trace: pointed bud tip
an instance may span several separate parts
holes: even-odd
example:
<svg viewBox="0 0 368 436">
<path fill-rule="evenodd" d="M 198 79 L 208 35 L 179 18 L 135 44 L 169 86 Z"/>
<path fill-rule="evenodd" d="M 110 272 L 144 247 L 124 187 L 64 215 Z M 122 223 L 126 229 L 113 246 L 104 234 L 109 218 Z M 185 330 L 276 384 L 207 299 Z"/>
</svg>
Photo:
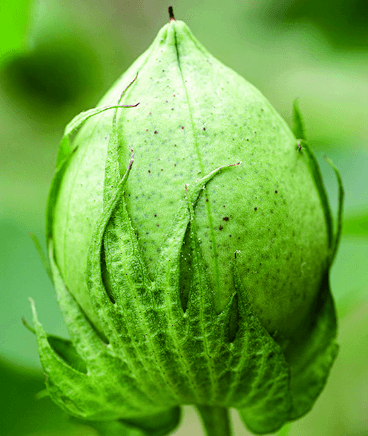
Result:
<svg viewBox="0 0 368 436">
<path fill-rule="evenodd" d="M 173 7 L 171 6 L 168 7 L 169 18 L 169 22 L 173 21 L 172 20 L 176 21 L 173 11 Z"/>
</svg>

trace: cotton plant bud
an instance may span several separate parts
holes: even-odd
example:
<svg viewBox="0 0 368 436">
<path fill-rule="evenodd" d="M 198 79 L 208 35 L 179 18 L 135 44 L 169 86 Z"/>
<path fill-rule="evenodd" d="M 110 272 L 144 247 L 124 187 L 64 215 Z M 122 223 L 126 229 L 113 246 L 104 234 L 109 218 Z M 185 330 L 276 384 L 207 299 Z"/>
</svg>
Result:
<svg viewBox="0 0 368 436">
<path fill-rule="evenodd" d="M 47 210 L 47 236 L 53 280 L 71 341 L 60 342 L 45 333 L 34 311 L 34 320 L 49 396 L 68 413 L 107 428 L 135 429 L 143 434 L 167 434 L 178 424 L 180 404 L 197 405 L 210 436 L 230 435 L 227 408 L 237 408 L 248 430 L 260 434 L 271 433 L 308 412 L 321 392 L 337 352 L 335 313 L 328 282 L 329 270 L 336 251 L 341 228 L 342 192 L 340 177 L 340 202 L 339 217 L 335 230 L 319 168 L 307 143 L 298 109 L 294 106 L 294 133 L 261 93 L 239 75 L 219 62 L 196 40 L 184 22 L 176 21 L 171 11 L 170 19 L 144 54 L 121 76 L 96 108 L 78 115 L 67 127 L 61 143 Z"/>
</svg>

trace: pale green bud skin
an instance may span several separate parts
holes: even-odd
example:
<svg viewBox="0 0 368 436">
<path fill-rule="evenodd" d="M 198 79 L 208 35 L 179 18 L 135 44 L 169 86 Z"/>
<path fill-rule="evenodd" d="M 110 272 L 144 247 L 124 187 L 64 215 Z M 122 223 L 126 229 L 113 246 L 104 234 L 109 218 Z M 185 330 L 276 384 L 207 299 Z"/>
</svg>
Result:
<svg viewBox="0 0 368 436">
<path fill-rule="evenodd" d="M 135 108 L 118 110 L 121 168 L 126 169 L 133 147 L 135 161 L 124 190 L 128 211 L 150 274 L 154 275 L 158 254 L 185 193 L 185 187 L 219 167 L 240 162 L 237 166 L 218 174 L 208 185 L 199 198 L 195 211 L 198 235 L 214 293 L 216 310 L 220 312 L 225 307 L 234 291 L 232 268 L 235 250 L 239 252 L 237 258 L 239 274 L 254 310 L 267 330 L 288 337 L 309 321 L 308 317 L 321 285 L 322 279 L 328 268 L 331 243 L 325 209 L 311 169 L 307 153 L 299 149 L 297 140 L 285 122 L 260 92 L 240 76 L 211 56 L 194 37 L 183 22 L 173 20 L 162 28 L 152 45 L 123 75 L 102 100 L 100 106 L 117 104 L 122 92 L 138 73 L 138 78 L 125 95 L 123 104 L 141 103 Z M 102 212 L 105 165 L 113 111 L 107 111 L 88 120 L 74 140 L 73 147 L 78 147 L 63 176 L 54 211 L 52 232 L 56 261 L 65 283 L 91 318 L 100 325 L 92 309 L 87 286 L 87 259 L 97 221 Z M 184 302 L 190 283 L 190 249 L 183 246 L 181 289 Z"/>
<path fill-rule="evenodd" d="M 67 125 L 60 145 L 47 208 L 47 239 L 50 264 L 43 260 L 56 291 L 58 302 L 70 335 L 70 341 L 46 334 L 32 304 L 34 322 L 41 362 L 46 376 L 47 391 L 54 402 L 75 417 L 92 422 L 105 434 L 131 434 L 164 436 L 178 424 L 181 404 L 196 404 L 205 422 L 209 436 L 230 435 L 227 408 L 236 408 L 248 429 L 257 434 L 269 434 L 308 412 L 322 390 L 337 354 L 336 318 L 328 277 L 341 232 L 343 191 L 340 175 L 331 161 L 339 186 L 339 210 L 335 232 L 318 164 L 307 143 L 300 112 L 294 103 L 294 134 L 258 90 L 213 58 L 194 38 L 184 23 L 175 20 L 169 7 L 170 22 L 160 32 L 152 45 L 111 89 L 98 107 L 79 114 Z"/>
</svg>

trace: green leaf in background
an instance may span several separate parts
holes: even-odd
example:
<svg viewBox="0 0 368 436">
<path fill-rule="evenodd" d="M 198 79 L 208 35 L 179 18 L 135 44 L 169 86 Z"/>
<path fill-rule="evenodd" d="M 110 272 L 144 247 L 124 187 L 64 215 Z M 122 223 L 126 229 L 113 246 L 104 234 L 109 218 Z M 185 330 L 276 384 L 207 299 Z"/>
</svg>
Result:
<svg viewBox="0 0 368 436">
<path fill-rule="evenodd" d="M 25 109 L 31 113 L 44 112 L 43 116 L 52 115 L 54 111 L 59 111 L 67 105 L 82 103 L 84 99 L 93 98 L 94 93 L 101 87 L 103 79 L 101 61 L 89 37 L 82 30 L 80 25 L 74 21 L 69 19 L 69 9 L 65 7 L 62 19 L 53 13 L 51 1 L 38 0 L 14 2 L 6 0 L 1 2 L 0 23 L 0 59 L 4 53 L 0 74 L 0 82 L 11 98 Z M 54 109 L 50 114 L 49 107 Z"/>
<path fill-rule="evenodd" d="M 357 47 L 366 46 L 368 43 L 368 34 L 367 30 L 368 20 L 368 10 L 366 0 L 326 0 L 321 2 L 320 0 L 285 0 L 281 2 L 277 0 L 269 2 L 268 17 L 274 21 L 279 22 L 299 22 L 306 20 L 313 23 L 321 29 L 331 43 L 339 47 L 353 46 Z M 349 33 L 350 38 L 346 38 L 346 33 Z"/>
<path fill-rule="evenodd" d="M 100 62 L 96 54 L 85 39 L 79 35 L 77 29 L 68 31 L 64 29 L 62 31 L 56 27 L 52 38 L 46 35 L 45 39 L 33 46 L 32 49 L 21 52 L 10 58 L 4 63 L 1 78 L 3 85 L 14 101 L 20 101 L 29 111 L 47 111 L 51 107 L 55 110 L 59 110 L 68 104 L 79 102 L 101 87 L 102 69 Z"/>
<path fill-rule="evenodd" d="M 15 1 L 11 0 L 1 0 L 0 5 L 0 63 L 3 57 L 12 55 L 25 49 L 26 45 L 27 35 L 33 0 L 19 0 Z"/>
<path fill-rule="evenodd" d="M 44 375 L 39 371 L 31 370 L 24 366 L 18 366 L 6 360 L 0 358 L 0 372 L 1 384 L 0 407 L 0 432 L 1 436 L 90 436 L 98 436 L 97 432 L 86 425 L 71 421 L 49 398 L 45 398 L 37 400 L 36 395 L 44 389 Z"/>
<path fill-rule="evenodd" d="M 357 236 L 364 237 L 368 237 L 368 211 L 360 211 L 353 214 L 349 214 L 344 220 L 343 229 L 344 234 Z"/>
</svg>

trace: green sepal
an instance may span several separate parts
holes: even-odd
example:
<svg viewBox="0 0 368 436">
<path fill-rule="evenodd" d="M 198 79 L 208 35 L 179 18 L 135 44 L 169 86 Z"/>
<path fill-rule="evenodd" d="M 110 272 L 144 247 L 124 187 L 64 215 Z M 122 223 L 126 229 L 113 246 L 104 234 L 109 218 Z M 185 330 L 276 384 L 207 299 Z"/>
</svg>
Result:
<svg viewBox="0 0 368 436">
<path fill-rule="evenodd" d="M 123 193 L 123 189 L 132 167 L 133 160 L 114 190 L 106 186 L 102 214 L 92 245 L 88 263 L 89 279 L 88 284 L 94 309 L 104 327 L 104 332 L 109 342 L 110 352 L 124 360 L 132 377 L 119 387 L 122 391 L 129 386 L 137 397 L 127 396 L 125 413 L 132 413 L 133 403 L 144 405 L 145 411 L 154 410 L 155 406 L 171 408 L 179 404 L 205 404 L 237 408 L 248 428 L 255 433 L 263 434 L 276 431 L 287 421 L 294 419 L 311 407 L 323 386 L 336 352 L 331 326 L 321 348 L 316 347 L 314 342 L 318 334 L 325 334 L 324 323 L 331 322 L 331 310 L 320 309 L 317 319 L 317 328 L 308 333 L 304 342 L 313 352 L 317 363 L 310 366 L 306 350 L 298 359 L 287 356 L 287 363 L 281 348 L 262 326 L 253 311 L 234 264 L 234 295 L 222 312 L 217 314 L 214 307 L 213 295 L 196 231 L 194 207 L 199 195 L 210 181 L 222 168 L 216 170 L 189 187 L 158 257 L 155 277 L 150 279 L 139 245 L 139 237 L 132 226 Z M 182 309 L 179 283 L 181 254 L 184 238 L 189 225 L 190 232 L 192 276 L 186 311 Z M 96 371 L 104 364 L 100 353 L 88 354 L 89 332 L 85 333 L 77 318 L 70 319 L 71 335 L 81 335 L 82 339 L 73 338 L 73 342 L 91 370 Z M 229 338 L 231 312 L 236 299 L 239 327 L 233 340 Z M 120 174 L 116 160 L 110 160 L 106 166 L 106 172 L 110 172 L 107 183 L 115 183 Z M 112 365 L 109 369 L 109 384 L 118 385 Z M 64 307 L 66 318 L 73 312 L 69 307 Z M 111 152 L 118 142 L 111 141 Z M 98 339 L 92 335 L 92 342 Z M 290 367 L 293 372 L 290 381 Z"/>
<path fill-rule="evenodd" d="M 71 341 L 54 335 L 47 334 L 47 339 L 49 343 L 55 352 L 70 366 L 80 372 L 86 373 L 87 371 L 85 363 L 81 358 L 77 352 Z M 28 324 L 26 320 L 22 317 L 22 322 L 25 327 L 34 334 L 36 335 L 36 330 Z"/>
<path fill-rule="evenodd" d="M 326 156 L 324 156 L 325 159 L 333 169 L 337 179 L 338 185 L 338 211 L 337 216 L 336 229 L 333 244 L 330 257 L 330 265 L 332 265 L 337 252 L 341 236 L 342 231 L 343 217 L 344 191 L 342 180 L 338 169 L 335 165 L 331 159 Z"/>
<path fill-rule="evenodd" d="M 300 351 L 286 354 L 286 361 L 281 348 L 262 326 L 252 309 L 235 264 L 234 269 L 234 295 L 220 315 L 215 311 L 213 295 L 196 231 L 194 205 L 210 180 L 224 168 L 219 168 L 189 187 L 182 201 L 175 219 L 159 254 L 155 277 L 150 279 L 139 245 L 139 237 L 133 228 L 126 205 L 123 189 L 132 167 L 132 160 L 113 193 L 104 197 L 104 212 L 98 225 L 91 249 L 88 266 L 89 276 L 88 284 L 94 309 L 104 327 L 107 342 L 102 339 L 65 286 L 50 251 L 51 264 L 59 302 L 76 350 L 86 363 L 88 378 L 77 378 L 60 363 L 42 341 L 42 331 L 39 335 L 40 351 L 46 373 L 53 365 L 57 372 L 48 378 L 48 388 L 53 399 L 74 415 L 94 420 L 123 418 L 130 419 L 165 410 L 173 410 L 179 404 L 202 404 L 237 408 L 248 428 L 255 433 L 263 434 L 275 431 L 285 423 L 307 412 L 322 389 L 337 349 L 334 343 L 336 324 L 329 291 L 323 292 L 316 311 L 316 322 L 306 334 Z M 186 311 L 182 309 L 179 283 L 182 246 L 188 227 L 190 232 L 192 276 Z M 238 328 L 234 337 L 230 338 L 230 317 L 235 305 L 238 315 Z M 67 391 L 73 382 L 75 386 L 75 392 Z M 293 351 L 299 347 L 296 341 Z"/>
<path fill-rule="evenodd" d="M 307 155 L 310 164 L 310 168 L 317 188 L 319 193 L 322 205 L 324 211 L 327 229 L 329 249 L 332 250 L 334 245 L 333 228 L 333 224 L 331 210 L 325 186 L 323 180 L 321 172 L 316 158 L 308 143 L 304 141 L 300 141 L 301 144 Z"/>
<path fill-rule="evenodd" d="M 57 336 L 52 335 L 48 335 L 48 341 L 57 354 L 70 366 L 79 372 L 87 373 L 87 368 L 85 363 L 76 350 L 71 341 Z"/>
<path fill-rule="evenodd" d="M 106 343 L 91 323 L 73 296 L 67 289 L 53 260 L 52 263 L 55 284 L 59 304 L 73 342 L 78 352 L 85 362 L 88 370 L 88 389 L 95 392 L 93 402 L 88 400 L 89 391 L 84 393 L 82 388 L 79 397 L 75 399 L 78 403 L 80 410 L 83 410 L 83 417 L 95 420 L 103 419 L 132 418 L 149 413 L 150 408 L 154 411 L 161 408 L 153 403 L 147 396 L 144 390 L 136 381 L 130 365 L 119 351 L 112 350 L 109 343 Z M 50 257 L 52 252 L 52 247 L 50 247 Z"/>
<path fill-rule="evenodd" d="M 139 104 L 131 105 L 120 105 L 120 99 L 118 104 L 104 107 L 93 108 L 79 114 L 70 121 L 67 125 L 64 131 L 64 137 L 69 137 L 79 129 L 84 122 L 88 120 L 88 119 L 105 111 L 112 109 L 114 109 L 135 107 Z"/>
<path fill-rule="evenodd" d="M 38 349 L 42 366 L 46 377 L 46 386 L 49 394 L 55 403 L 65 411 L 75 416 L 80 417 L 81 410 L 74 404 L 74 397 L 79 394 L 75 390 L 75 386 L 78 386 L 80 390 L 85 385 L 88 375 L 78 371 L 64 361 L 53 348 L 48 341 L 48 336 L 38 320 L 37 314 L 33 300 L 31 301 L 33 316 L 33 323 L 35 327 L 38 345 Z M 69 395 L 64 395 L 65 391 Z"/>
<path fill-rule="evenodd" d="M 241 282 L 237 268 L 235 263 L 235 287 L 240 298 L 239 324 L 240 328 L 238 335 L 244 344 L 239 359 L 243 361 L 242 366 L 243 374 L 239 374 L 234 393 L 235 397 L 240 395 L 245 390 L 249 391 L 245 404 L 239 406 L 239 412 L 246 426 L 254 433 L 263 434 L 275 432 L 289 419 L 292 403 L 290 388 L 290 375 L 288 366 L 281 348 L 262 326 L 257 316 L 253 313 L 251 305 L 247 297 L 246 291 Z M 246 377 L 247 372 L 255 372 L 252 384 L 248 386 L 249 376 Z"/>
<path fill-rule="evenodd" d="M 141 429 L 146 435 L 151 436 L 163 436 L 167 434 L 172 432 L 178 425 L 180 421 L 181 415 L 181 407 L 175 407 L 153 415 L 146 416 L 132 420 L 121 420 L 120 422 L 125 425 L 135 427 Z"/>
<path fill-rule="evenodd" d="M 94 108 L 81 113 L 72 119 L 65 128 L 63 137 L 59 145 L 56 164 L 56 169 L 51 184 L 47 202 L 46 213 L 46 234 L 47 244 L 52 235 L 52 224 L 55 205 L 63 174 L 64 174 L 71 157 L 77 148 L 73 147 L 70 140 L 71 136 L 89 119 L 108 110 L 113 109 L 135 107 L 140 103 L 133 105 L 120 105 L 120 102 L 125 92 L 134 81 L 134 79 L 123 92 L 121 97 L 119 100 L 119 104 L 103 107 Z"/>
<path fill-rule="evenodd" d="M 180 408 L 177 407 L 161 413 L 145 417 L 134 421 L 119 420 L 113 421 L 98 421 L 96 422 L 88 421 L 87 424 L 96 429 L 100 436 L 164 436 L 170 433 L 178 426 L 180 419 Z"/>
<path fill-rule="evenodd" d="M 89 263 L 89 287 L 93 306 L 101 321 L 107 322 L 105 331 L 113 349 L 123 349 L 128 361 L 134 364 L 137 380 L 144 380 L 147 393 L 154 395 L 167 404 L 209 404 L 240 408 L 244 419 L 252 430 L 265 433 L 279 428 L 287 419 L 291 403 L 289 391 L 289 372 L 281 349 L 261 325 L 252 310 L 238 278 L 234 279 L 236 292 L 239 296 L 239 330 L 233 343 L 229 339 L 230 313 L 235 295 L 222 313 L 217 314 L 214 307 L 214 299 L 196 231 L 194 206 L 200 194 L 213 177 L 224 168 L 219 168 L 196 182 L 194 186 L 189 188 L 158 257 L 156 272 L 153 281 L 149 276 L 143 260 L 136 233 L 132 227 L 122 190 L 131 168 L 130 164 L 126 174 L 113 195 L 104 196 L 104 210 L 91 251 Z M 192 257 L 192 277 L 186 312 L 182 309 L 179 286 L 180 260 L 184 238 L 189 225 Z M 119 174 L 116 170 L 116 160 L 111 160 L 105 171 L 111 171 L 110 165 L 114 165 L 113 176 L 104 178 L 110 181 Z"/>
<path fill-rule="evenodd" d="M 165 434 L 177 426 L 180 416 L 179 408 L 175 407 L 170 409 L 148 414 L 145 407 L 139 407 L 139 413 L 131 413 L 132 403 L 127 408 L 121 395 L 125 393 L 132 402 L 132 392 L 135 388 L 134 380 L 124 377 L 124 363 L 120 356 L 115 356 L 93 327 L 74 298 L 68 291 L 63 282 L 52 256 L 52 246 L 50 246 L 50 258 L 58 300 L 66 323 L 72 338 L 72 342 L 47 335 L 38 321 L 36 312 L 33 304 L 35 330 L 39 345 L 39 353 L 46 377 L 46 383 L 48 392 L 53 401 L 74 417 L 85 419 L 105 420 L 120 417 L 111 415 L 111 406 L 126 408 L 120 416 L 126 415 L 128 421 L 120 420 L 115 422 L 101 423 L 97 422 L 94 426 L 103 434 L 103 429 L 115 429 L 117 435 L 151 435 L 160 436 Z M 115 400 L 108 402 L 104 397 L 109 397 Z M 142 405 L 139 397 L 135 404 Z M 128 368 L 125 375 L 131 374 Z M 106 381 L 106 374 L 110 375 Z"/>
<path fill-rule="evenodd" d="M 304 140 L 306 141 L 307 140 L 305 132 L 305 128 L 303 119 L 300 111 L 298 98 L 297 100 L 296 98 L 293 103 L 293 130 L 294 136 L 298 139 Z"/>
<path fill-rule="evenodd" d="M 301 151 L 305 151 L 309 162 L 309 167 L 319 194 L 324 212 L 327 229 L 328 239 L 328 244 L 330 251 L 333 250 L 334 241 L 333 232 L 333 225 L 332 216 L 327 194 L 320 169 L 316 158 L 312 150 L 306 140 L 305 130 L 304 128 L 302 116 L 300 112 L 298 101 L 295 99 L 293 107 L 293 115 L 294 125 L 293 132 L 301 148 Z"/>
<path fill-rule="evenodd" d="M 338 346 L 336 342 L 337 327 L 336 314 L 329 284 L 329 269 L 325 274 L 316 302 L 311 311 L 311 319 L 309 327 L 290 342 L 285 351 L 286 358 L 291 369 L 291 387 L 293 399 L 293 406 L 290 420 L 294 420 L 304 415 L 310 410 L 326 383 L 330 370 L 338 352 Z M 337 249 L 341 234 L 343 202 L 344 193 L 341 178 L 336 167 L 328 158 L 326 159 L 334 170 L 337 177 L 339 189 L 339 205 L 336 231 L 333 230 L 333 220 L 327 194 L 317 160 L 313 152 L 307 142 L 302 118 L 297 100 L 295 99 L 293 109 L 294 133 L 301 147 L 300 151 L 306 152 L 314 180 L 320 196 L 325 216 L 328 234 L 328 241 L 330 254 L 328 268 L 332 265 Z"/>
<path fill-rule="evenodd" d="M 28 233 L 31 238 L 34 244 L 40 258 L 43 266 L 47 274 L 51 281 L 52 282 L 53 280 L 51 268 L 49 264 L 48 260 L 44 253 L 41 245 L 39 240 L 35 234 L 33 233 Z"/>
<path fill-rule="evenodd" d="M 337 356 L 338 348 L 336 341 L 337 327 L 336 314 L 329 284 L 328 271 L 323 280 L 320 292 L 314 306 L 311 310 L 311 320 L 309 328 L 302 334 L 300 334 L 291 341 L 285 352 L 286 359 L 290 367 L 291 375 L 291 387 L 293 402 L 293 408 L 289 419 L 294 420 L 304 415 L 311 409 L 317 398 L 323 389 L 334 361 Z"/>
</svg>

